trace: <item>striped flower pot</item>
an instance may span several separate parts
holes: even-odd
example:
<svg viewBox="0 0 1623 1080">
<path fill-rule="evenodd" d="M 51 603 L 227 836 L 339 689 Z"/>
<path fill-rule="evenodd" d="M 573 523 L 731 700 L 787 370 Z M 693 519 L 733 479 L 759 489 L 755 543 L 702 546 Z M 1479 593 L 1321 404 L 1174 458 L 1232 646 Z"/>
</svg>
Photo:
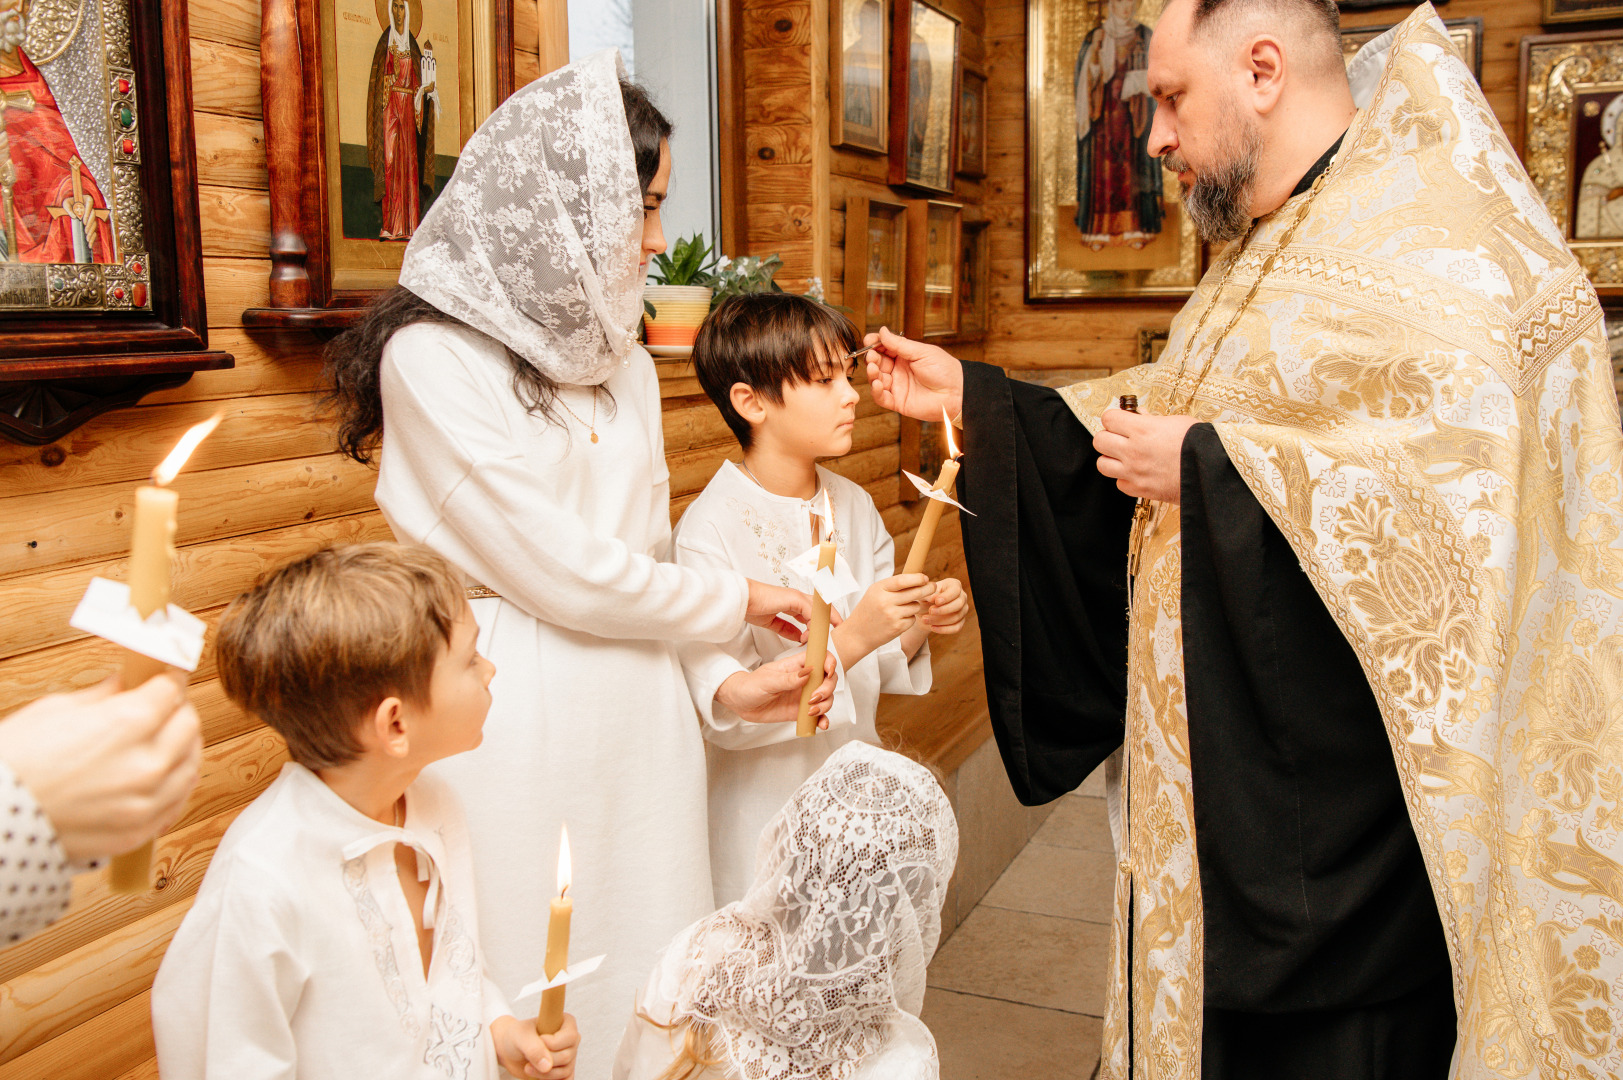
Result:
<svg viewBox="0 0 1623 1080">
<path fill-rule="evenodd" d="M 654 309 L 654 315 L 644 314 L 647 344 L 651 347 L 682 348 L 692 346 L 700 325 L 709 313 L 713 289 L 702 286 L 677 286 L 648 284 L 645 288 L 643 297 Z"/>
</svg>

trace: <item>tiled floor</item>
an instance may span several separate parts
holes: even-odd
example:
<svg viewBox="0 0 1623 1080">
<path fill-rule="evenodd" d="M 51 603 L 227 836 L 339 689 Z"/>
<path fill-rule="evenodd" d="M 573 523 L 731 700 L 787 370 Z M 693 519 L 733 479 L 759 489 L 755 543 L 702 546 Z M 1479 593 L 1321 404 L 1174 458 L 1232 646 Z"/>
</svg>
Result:
<svg viewBox="0 0 1623 1080">
<path fill-rule="evenodd" d="M 1089 1080 L 1098 1060 L 1104 993 L 1114 857 L 1101 787 L 1096 776 L 1078 792 L 1064 797 L 1034 837 L 940 949 L 931 964 L 923 1017 L 937 1039 L 942 1080 Z"/>
</svg>

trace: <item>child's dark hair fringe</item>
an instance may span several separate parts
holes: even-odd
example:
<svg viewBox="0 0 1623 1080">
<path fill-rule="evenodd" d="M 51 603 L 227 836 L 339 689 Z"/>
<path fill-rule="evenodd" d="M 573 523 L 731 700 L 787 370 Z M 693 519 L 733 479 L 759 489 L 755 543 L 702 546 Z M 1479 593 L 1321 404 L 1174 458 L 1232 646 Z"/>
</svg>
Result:
<svg viewBox="0 0 1623 1080">
<path fill-rule="evenodd" d="M 850 320 L 833 308 L 806 297 L 788 293 L 762 292 L 730 297 L 717 306 L 700 329 L 692 351 L 697 379 L 745 450 L 751 446 L 751 427 L 731 403 L 731 388 L 741 382 L 771 402 L 782 404 L 784 387 L 795 382 L 810 382 L 827 375 L 826 364 L 861 347 L 861 339 Z"/>
</svg>

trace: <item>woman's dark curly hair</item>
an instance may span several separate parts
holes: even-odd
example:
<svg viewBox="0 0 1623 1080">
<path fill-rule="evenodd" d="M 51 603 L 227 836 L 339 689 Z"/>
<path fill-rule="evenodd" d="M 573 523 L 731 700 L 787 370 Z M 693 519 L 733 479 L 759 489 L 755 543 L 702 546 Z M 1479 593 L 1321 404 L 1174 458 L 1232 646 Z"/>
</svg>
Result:
<svg viewBox="0 0 1623 1080">
<path fill-rule="evenodd" d="M 371 464 L 382 440 L 384 422 L 380 383 L 380 369 L 384 347 L 395 332 L 411 324 L 429 322 L 463 326 L 467 325 L 398 284 L 379 296 L 369 307 L 361 321 L 334 339 L 325 350 L 325 375 L 328 385 L 327 404 L 337 418 L 339 450 L 363 464 Z M 622 80 L 620 84 L 640 185 L 645 193 L 660 166 L 662 144 L 674 129 L 641 86 Z M 554 405 L 560 384 L 510 348 L 506 350 L 513 369 L 513 392 L 527 410 L 556 423 Z"/>
</svg>

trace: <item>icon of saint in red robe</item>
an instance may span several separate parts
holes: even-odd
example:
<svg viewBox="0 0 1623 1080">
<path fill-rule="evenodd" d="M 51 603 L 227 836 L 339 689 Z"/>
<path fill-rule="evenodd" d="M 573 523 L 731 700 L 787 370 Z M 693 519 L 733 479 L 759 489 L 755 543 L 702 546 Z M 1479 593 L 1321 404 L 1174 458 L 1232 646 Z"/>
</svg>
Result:
<svg viewBox="0 0 1623 1080">
<path fill-rule="evenodd" d="M 373 177 L 373 198 L 381 207 L 380 239 L 410 239 L 422 215 L 422 185 L 434 189 L 434 120 L 439 101 L 433 78 L 435 64 L 431 47 L 426 51 L 410 29 L 408 0 L 390 0 L 391 25 L 381 34 L 373 57 L 368 94 L 368 158 Z"/>
<path fill-rule="evenodd" d="M 93 176 L 85 166 L 48 84 L 20 47 L 5 48 L 10 35 L 0 38 L 0 259 L 38 263 L 110 263 L 118 261 L 108 205 Z M 12 25 L 19 21 L 12 12 Z"/>
</svg>

